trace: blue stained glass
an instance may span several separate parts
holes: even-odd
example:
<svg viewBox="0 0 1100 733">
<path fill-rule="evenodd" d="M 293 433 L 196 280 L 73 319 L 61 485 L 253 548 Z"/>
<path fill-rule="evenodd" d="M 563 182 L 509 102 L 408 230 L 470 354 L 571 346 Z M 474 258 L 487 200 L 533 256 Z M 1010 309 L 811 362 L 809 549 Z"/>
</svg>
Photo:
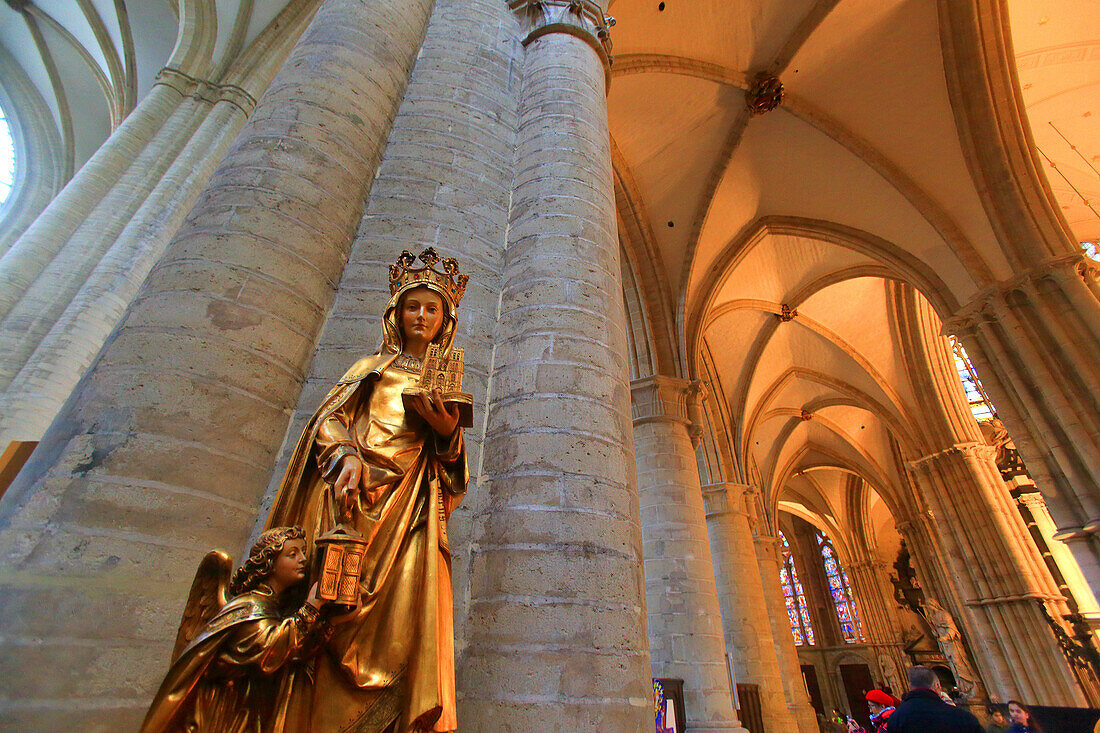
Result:
<svg viewBox="0 0 1100 733">
<path fill-rule="evenodd" d="M 822 556 L 830 592 L 841 630 L 846 642 L 851 643 L 866 641 L 848 577 L 836 558 L 836 554 L 831 542 L 822 532 L 818 531 L 816 537 Z"/>
<path fill-rule="evenodd" d="M 802 586 L 798 578 L 790 548 L 785 536 L 780 532 L 783 565 L 780 569 L 780 579 L 788 612 L 793 637 L 796 645 L 815 644 L 815 639 L 807 608 L 807 604 Z"/>
</svg>

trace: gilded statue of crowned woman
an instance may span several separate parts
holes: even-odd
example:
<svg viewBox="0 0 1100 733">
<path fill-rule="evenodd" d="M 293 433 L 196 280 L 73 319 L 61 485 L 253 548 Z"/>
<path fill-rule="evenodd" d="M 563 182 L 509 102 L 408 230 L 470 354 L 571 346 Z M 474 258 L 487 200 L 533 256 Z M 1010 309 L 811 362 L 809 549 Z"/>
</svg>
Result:
<svg viewBox="0 0 1100 733">
<path fill-rule="evenodd" d="M 259 713 L 249 731 L 393 733 L 457 730 L 451 577 L 447 522 L 466 491 L 468 479 L 459 407 L 440 391 L 419 389 L 424 358 L 429 355 L 446 362 L 451 356 L 456 326 L 456 310 L 467 284 L 454 259 L 441 260 L 431 247 L 420 255 L 423 267 L 406 251 L 390 269 L 390 298 L 382 320 L 382 343 L 377 353 L 358 360 L 337 383 L 308 422 L 296 446 L 266 524 L 268 531 L 300 527 L 306 550 L 336 528 L 361 538 L 364 550 L 359 568 L 358 597 L 352 610 L 319 601 L 314 587 L 304 607 L 293 601 L 268 623 L 294 630 L 294 651 L 268 670 L 256 665 L 243 671 L 244 678 L 275 677 L 265 689 L 277 690 L 278 719 Z M 160 708 L 163 725 L 143 728 L 145 732 L 218 729 L 175 727 L 183 719 L 163 715 L 165 694 L 177 712 L 191 707 L 187 689 L 162 689 L 149 714 Z M 193 678 L 234 671 L 234 649 L 208 645 L 207 653 L 222 660 Z M 234 637 L 218 643 L 232 648 Z M 204 627 L 197 637 L 212 638 Z M 296 597 L 304 599 L 305 580 Z M 311 580 L 317 580 L 316 556 Z"/>
</svg>

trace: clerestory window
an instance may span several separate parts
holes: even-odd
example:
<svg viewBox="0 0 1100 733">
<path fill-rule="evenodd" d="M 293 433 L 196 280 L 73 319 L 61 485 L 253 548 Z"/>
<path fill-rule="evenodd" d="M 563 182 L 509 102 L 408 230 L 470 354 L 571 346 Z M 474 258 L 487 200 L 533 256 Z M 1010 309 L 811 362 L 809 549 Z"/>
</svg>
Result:
<svg viewBox="0 0 1100 733">
<path fill-rule="evenodd" d="M 830 593 L 844 639 L 849 643 L 865 642 L 866 640 L 861 622 L 848 577 L 839 562 L 835 549 L 830 540 L 819 530 L 816 535 L 818 545 L 821 552 Z"/>
<path fill-rule="evenodd" d="M 797 574 L 791 549 L 784 535 L 780 532 L 782 555 L 782 565 L 780 569 L 780 578 L 793 636 L 797 645 L 814 644 L 815 638 L 809 615 L 804 591 Z"/>
</svg>

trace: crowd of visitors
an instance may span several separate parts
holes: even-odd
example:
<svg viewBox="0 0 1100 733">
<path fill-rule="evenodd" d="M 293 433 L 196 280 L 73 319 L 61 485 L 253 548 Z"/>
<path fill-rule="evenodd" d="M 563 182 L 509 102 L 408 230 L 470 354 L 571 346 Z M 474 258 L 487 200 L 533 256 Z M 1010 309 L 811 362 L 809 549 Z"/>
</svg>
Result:
<svg viewBox="0 0 1100 733">
<path fill-rule="evenodd" d="M 1042 733 L 1027 707 L 1020 701 L 1010 700 L 1005 708 L 990 705 L 987 709 L 990 721 L 985 729 L 972 713 L 956 705 L 941 687 L 940 680 L 933 670 L 924 666 L 915 666 L 909 670 L 908 679 L 910 690 L 900 700 L 887 691 L 875 689 L 865 693 L 872 728 L 868 729 L 836 711 L 821 729 L 828 732 L 846 730 L 850 733 L 974 733 Z"/>
</svg>

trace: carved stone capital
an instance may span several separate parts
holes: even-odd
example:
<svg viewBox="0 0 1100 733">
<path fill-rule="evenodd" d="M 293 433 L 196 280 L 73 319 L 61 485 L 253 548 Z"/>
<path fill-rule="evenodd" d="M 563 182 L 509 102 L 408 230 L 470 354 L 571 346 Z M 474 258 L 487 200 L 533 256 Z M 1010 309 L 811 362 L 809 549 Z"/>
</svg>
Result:
<svg viewBox="0 0 1100 733">
<path fill-rule="evenodd" d="M 748 516 L 745 505 L 746 499 L 756 492 L 756 487 L 744 484 L 724 482 L 702 486 L 705 514 L 708 519 L 712 517 L 730 514 L 737 514 Z"/>
<path fill-rule="evenodd" d="M 1026 294 L 1037 281 L 1048 278 L 1063 282 L 1071 277 L 1095 283 L 1100 277 L 1100 264 L 1090 258 L 1083 252 L 1053 257 L 1013 277 L 986 288 L 976 294 L 954 314 L 944 320 L 941 333 L 958 335 L 972 332 L 982 323 L 994 322 L 998 319 L 991 306 L 995 300 L 1002 299 L 1012 291 L 1022 291 Z"/>
<path fill-rule="evenodd" d="M 981 459 L 995 460 L 996 449 L 992 446 L 981 443 L 974 442 L 957 444 L 936 452 L 918 458 L 908 462 L 907 467 L 912 471 L 930 468 L 932 464 L 948 459 L 959 457 L 965 458 L 969 456 Z"/>
<path fill-rule="evenodd" d="M 612 63 L 610 29 L 615 23 L 615 19 L 604 14 L 602 6 L 592 0 L 509 0 L 509 7 L 518 14 L 524 23 L 527 34 L 521 42 L 526 46 L 540 37 L 554 33 L 565 33 L 579 38 L 589 44 L 599 56 L 609 76 Z"/>
<path fill-rule="evenodd" d="M 700 404 L 705 397 L 705 388 L 701 381 L 697 380 L 692 381 L 660 375 L 654 375 L 631 381 L 632 412 L 635 425 L 658 421 L 681 423 L 687 428 L 694 447 L 698 447 L 702 437 L 702 431 Z"/>
<path fill-rule="evenodd" d="M 221 85 L 193 77 L 172 67 L 163 67 L 154 80 L 154 85 L 165 85 L 175 90 L 183 96 L 203 101 L 213 105 L 223 101 L 240 108 L 247 116 L 255 109 L 256 99 L 243 89 L 234 85 Z"/>
<path fill-rule="evenodd" d="M 1038 491 L 1028 491 L 1019 495 L 1016 499 L 1016 502 L 1032 511 L 1046 510 L 1046 504 L 1044 499 Z"/>
</svg>

